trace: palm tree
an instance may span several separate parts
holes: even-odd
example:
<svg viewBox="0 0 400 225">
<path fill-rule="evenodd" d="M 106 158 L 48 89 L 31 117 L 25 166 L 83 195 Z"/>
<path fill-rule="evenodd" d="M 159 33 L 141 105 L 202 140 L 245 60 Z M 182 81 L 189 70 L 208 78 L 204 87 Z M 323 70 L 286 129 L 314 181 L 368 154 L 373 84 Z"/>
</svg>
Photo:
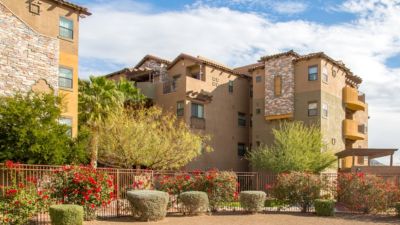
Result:
<svg viewBox="0 0 400 225">
<path fill-rule="evenodd" d="M 79 80 L 79 121 L 80 125 L 85 125 L 90 129 L 91 133 L 90 141 L 91 165 L 96 168 L 97 164 L 98 142 L 99 125 L 113 112 L 119 110 L 123 110 L 124 104 L 129 100 L 138 103 L 143 101 L 144 97 L 133 85 L 133 84 L 125 80 L 120 80 L 117 84 L 114 80 L 109 80 L 104 77 L 97 77 L 91 76 L 89 81 Z"/>
</svg>

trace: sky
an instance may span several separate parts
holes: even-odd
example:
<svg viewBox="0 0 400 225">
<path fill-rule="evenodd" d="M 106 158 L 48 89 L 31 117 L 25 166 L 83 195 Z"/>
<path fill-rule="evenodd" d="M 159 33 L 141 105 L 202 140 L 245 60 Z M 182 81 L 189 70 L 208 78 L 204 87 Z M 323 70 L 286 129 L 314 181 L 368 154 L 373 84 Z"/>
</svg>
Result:
<svg viewBox="0 0 400 225">
<path fill-rule="evenodd" d="M 171 60 L 181 53 L 204 56 L 232 67 L 253 63 L 262 56 L 281 52 L 292 49 L 301 54 L 322 51 L 337 60 L 341 60 L 357 75 L 364 80 L 359 90 L 365 92 L 369 106 L 369 148 L 400 148 L 400 0 L 283 0 L 279 1 L 269 0 L 180 0 L 70 0 L 88 8 L 94 14 L 80 21 L 80 78 L 86 78 L 90 75 L 102 75 L 129 66 L 133 66 L 147 53 Z M 395 162 L 400 163 L 400 152 L 395 156 Z"/>
</svg>

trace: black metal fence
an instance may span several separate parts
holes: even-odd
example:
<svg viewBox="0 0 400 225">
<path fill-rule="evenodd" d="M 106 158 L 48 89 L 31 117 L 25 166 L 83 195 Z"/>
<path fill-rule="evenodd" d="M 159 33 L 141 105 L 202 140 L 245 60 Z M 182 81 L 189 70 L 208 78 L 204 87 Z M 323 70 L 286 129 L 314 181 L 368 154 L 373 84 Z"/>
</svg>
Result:
<svg viewBox="0 0 400 225">
<path fill-rule="evenodd" d="M 98 168 L 98 170 L 103 171 L 114 177 L 115 193 L 115 199 L 108 205 L 97 210 L 96 214 L 99 218 L 103 219 L 127 216 L 131 215 L 130 207 L 126 197 L 126 189 L 136 181 L 145 179 L 154 184 L 155 177 L 162 175 L 167 175 L 171 176 L 183 172 L 171 171 L 162 171 L 144 170 L 126 169 L 104 168 Z M 277 176 L 276 174 L 253 172 L 235 172 L 237 177 L 238 186 L 236 191 L 257 190 L 264 191 L 268 194 L 268 188 L 276 183 Z M 23 173 L 23 177 L 35 177 L 39 182 L 49 182 L 54 172 L 60 168 L 59 166 L 36 165 L 19 165 L 19 173 Z M 298 207 L 294 206 L 278 205 L 271 201 L 270 204 L 266 204 L 264 210 L 267 211 L 301 211 Z M 10 185 L 10 171 L 2 164 L 0 164 L 0 185 L 4 187 Z M 242 209 L 238 201 L 227 202 L 218 207 L 218 211 L 241 211 Z M 47 212 L 41 212 L 32 219 L 33 224 L 49 224 L 49 217 Z M 328 183 L 330 187 L 336 185 L 337 173 L 322 173 L 321 180 Z M 175 196 L 170 196 L 174 203 L 169 209 L 169 213 L 175 213 L 180 212 L 180 205 Z M 323 190 L 321 195 L 334 195 L 330 190 Z M 387 179 L 395 179 L 399 180 L 399 177 L 393 178 L 384 177 Z M 313 211 L 312 207 L 310 210 Z"/>
</svg>

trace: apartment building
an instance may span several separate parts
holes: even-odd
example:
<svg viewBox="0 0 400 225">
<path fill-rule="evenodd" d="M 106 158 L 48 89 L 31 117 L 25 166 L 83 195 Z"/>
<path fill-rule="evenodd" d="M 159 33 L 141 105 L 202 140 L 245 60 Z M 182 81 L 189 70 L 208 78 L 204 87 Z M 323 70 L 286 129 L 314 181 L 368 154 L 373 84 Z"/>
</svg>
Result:
<svg viewBox="0 0 400 225">
<path fill-rule="evenodd" d="M 249 95 L 251 78 L 245 75 L 236 72 L 226 66 L 200 56 L 196 57 L 185 54 L 181 54 L 172 61 L 165 60 L 154 56 L 145 56 L 134 68 L 126 68 L 106 76 L 109 78 L 118 80 L 122 77 L 135 82 L 145 95 L 152 99 L 154 104 L 173 112 L 182 119 L 196 132 L 206 133 L 211 135 L 210 145 L 214 148 L 213 152 L 204 154 L 189 164 L 185 169 L 198 169 L 217 168 L 227 170 L 244 171 L 248 170 L 248 163 L 243 157 L 249 145 L 250 115 L 249 117 L 250 106 Z"/>
<path fill-rule="evenodd" d="M 328 149 L 338 152 L 347 149 L 368 147 L 368 137 L 367 133 L 368 119 L 368 108 L 365 102 L 365 95 L 357 90 L 362 80 L 348 69 L 343 62 L 335 60 L 321 52 L 304 55 L 300 55 L 293 51 L 262 57 L 257 64 L 247 66 L 247 74 L 252 77 L 253 96 L 252 100 L 252 131 L 251 142 L 254 147 L 263 144 L 271 145 L 273 141 L 272 129 L 277 127 L 282 120 L 302 121 L 307 124 L 317 124 L 321 130 Z M 348 157 L 341 160 L 342 167 L 352 167 L 352 157 Z M 363 157 L 358 157 L 355 163 L 357 165 L 364 165 L 368 161 Z"/>
<path fill-rule="evenodd" d="M 303 55 L 291 51 L 282 53 L 263 57 L 256 63 L 232 69 L 208 59 L 181 54 L 171 62 L 154 56 L 145 56 L 134 68 L 126 68 L 108 75 L 107 78 L 117 80 L 123 77 L 136 82 L 137 87 L 157 105 L 174 112 L 185 121 L 193 130 L 210 134 L 212 138 L 210 145 L 214 148 L 214 152 L 205 154 L 188 165 L 187 169 L 203 169 L 215 167 L 221 169 L 230 169 L 238 171 L 245 171 L 250 169 L 243 155 L 251 148 L 262 144 L 271 145 L 274 140 L 272 132 L 282 121 L 302 121 L 307 124 L 317 124 L 321 129 L 327 148 L 337 152 L 347 149 L 368 147 L 367 125 L 368 121 L 368 108 L 365 102 L 365 95 L 357 90 L 362 81 L 361 78 L 353 74 L 342 62 L 334 60 L 322 52 Z M 341 160 L 342 167 L 350 167 L 352 163 L 352 156 Z M 355 165 L 364 165 L 367 161 L 362 157 L 358 157 Z"/>
<path fill-rule="evenodd" d="M 81 19 L 92 14 L 87 9 L 64 0 L 0 0 L 0 94 L 7 95 L 11 95 L 18 91 L 22 92 L 26 92 L 31 90 L 39 92 L 52 92 L 63 97 L 63 109 L 61 122 L 70 126 L 72 136 L 77 136 L 78 118 L 78 57 L 79 35 L 79 23 Z"/>
</svg>

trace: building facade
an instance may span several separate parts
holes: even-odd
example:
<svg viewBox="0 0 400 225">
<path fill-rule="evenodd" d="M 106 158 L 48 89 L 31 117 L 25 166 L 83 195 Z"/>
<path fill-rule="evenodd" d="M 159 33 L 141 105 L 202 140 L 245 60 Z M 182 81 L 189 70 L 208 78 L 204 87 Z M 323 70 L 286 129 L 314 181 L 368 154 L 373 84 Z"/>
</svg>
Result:
<svg viewBox="0 0 400 225">
<path fill-rule="evenodd" d="M 0 94 L 5 95 L 11 95 L 17 92 L 38 91 L 52 92 L 63 97 L 63 102 L 62 117 L 61 122 L 70 126 L 72 135 L 77 136 L 78 118 L 78 57 L 79 35 L 79 21 L 86 16 L 91 15 L 86 8 L 70 3 L 64 0 L 33 0 L 29 1 L 17 0 L 0 0 Z"/>
<path fill-rule="evenodd" d="M 226 170 L 246 171 L 250 169 L 244 157 L 245 153 L 253 147 L 272 144 L 274 140 L 272 132 L 282 121 L 302 121 L 306 124 L 315 124 L 320 126 L 327 148 L 336 152 L 347 149 L 368 147 L 367 127 L 368 123 L 368 112 L 365 95 L 359 92 L 358 88 L 362 80 L 351 72 L 342 62 L 334 60 L 322 52 L 303 55 L 290 51 L 274 55 L 262 57 L 258 62 L 233 69 L 208 59 L 181 54 L 171 62 L 154 56 L 145 56 L 134 68 L 126 68 L 108 75 L 107 78 L 117 80 L 123 77 L 136 83 L 137 87 L 157 105 L 174 112 L 180 117 L 196 132 L 203 132 L 211 136 L 210 144 L 215 150 L 211 153 L 206 153 L 188 165 L 186 169 L 205 169 L 214 167 Z M 351 166 L 351 157 L 341 159 L 342 166 Z M 364 165 L 367 160 L 359 156 L 355 165 Z"/>
</svg>

